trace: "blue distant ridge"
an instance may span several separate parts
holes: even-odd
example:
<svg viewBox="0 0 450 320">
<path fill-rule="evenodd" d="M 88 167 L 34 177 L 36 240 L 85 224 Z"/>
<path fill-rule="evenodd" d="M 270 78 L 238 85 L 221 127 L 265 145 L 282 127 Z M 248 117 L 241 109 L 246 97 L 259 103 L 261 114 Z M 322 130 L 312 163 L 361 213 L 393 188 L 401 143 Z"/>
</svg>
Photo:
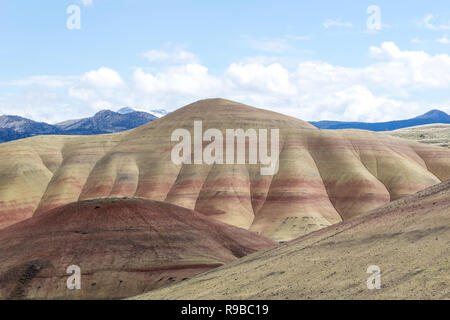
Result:
<svg viewBox="0 0 450 320">
<path fill-rule="evenodd" d="M 368 123 L 364 122 L 353 122 L 331 121 L 327 121 L 309 122 L 313 125 L 320 129 L 360 129 L 374 131 L 390 131 L 398 129 L 422 125 L 438 123 L 450 124 L 450 116 L 446 113 L 442 111 L 434 109 L 424 114 L 414 118 L 410 119 L 385 122 Z"/>
<path fill-rule="evenodd" d="M 134 111 L 123 114 L 109 110 L 102 110 L 91 117 L 74 120 L 70 120 L 60 123 L 52 125 L 44 122 L 38 122 L 22 117 L 11 115 L 4 115 L 0 116 L 0 143 L 40 135 L 89 135 L 110 133 L 123 131 L 135 128 L 157 119 L 155 115 L 146 112 Z"/>
</svg>

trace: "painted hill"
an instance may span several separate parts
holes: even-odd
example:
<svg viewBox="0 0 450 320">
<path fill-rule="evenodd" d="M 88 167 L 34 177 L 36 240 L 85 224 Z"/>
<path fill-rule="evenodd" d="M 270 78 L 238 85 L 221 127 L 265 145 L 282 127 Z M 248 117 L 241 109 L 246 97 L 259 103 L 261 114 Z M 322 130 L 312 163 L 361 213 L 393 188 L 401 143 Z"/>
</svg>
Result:
<svg viewBox="0 0 450 320">
<path fill-rule="evenodd" d="M 375 131 L 389 131 L 409 127 L 438 123 L 450 124 L 450 116 L 446 113 L 442 111 L 438 110 L 432 110 L 417 117 L 410 119 L 376 123 L 354 122 L 326 121 L 309 122 L 318 128 L 323 129 L 359 129 Z"/>
<path fill-rule="evenodd" d="M 219 266 L 248 254 L 275 245 L 272 241 L 256 234 L 215 221 L 193 211 L 173 205 L 141 199 L 105 199 L 73 203 L 53 210 L 0 231 L 0 299 L 114 299 L 127 297 L 185 279 Z M 66 273 L 66 268 L 71 265 L 78 265 L 81 270 L 81 290 L 67 290 L 66 281 L 70 275 Z"/>
<path fill-rule="evenodd" d="M 450 299 L 449 261 L 450 253 L 450 180 L 411 196 L 401 199 L 367 214 L 319 231 L 266 251 L 253 254 L 184 282 L 160 289 L 138 297 L 138 299 L 333 299 Z M 381 288 L 372 290 L 367 289 L 367 268 L 373 264 L 381 268 Z"/>
<path fill-rule="evenodd" d="M 390 132 L 386 132 L 386 134 L 406 139 L 418 141 L 423 143 L 445 147 L 450 148 L 450 124 L 429 124 L 431 125 L 426 125 L 396 130 Z"/>
<path fill-rule="evenodd" d="M 295 118 L 221 99 L 207 99 L 188 105 L 162 118 L 130 131 L 106 135 L 86 136 L 40 136 L 0 145 L 0 226 L 5 227 L 33 216 L 38 216 L 50 210 L 74 201 L 107 197 L 140 197 L 174 204 L 194 210 L 220 221 L 259 233 L 277 241 L 286 241 L 353 217 L 450 178 L 450 150 L 396 138 L 381 133 L 353 130 L 319 130 L 306 122 Z M 279 128 L 279 170 L 275 176 L 261 175 L 261 164 L 208 165 L 204 164 L 176 164 L 171 161 L 171 150 L 178 142 L 170 142 L 174 129 L 184 128 L 193 134 L 194 120 L 203 120 L 203 131 L 213 127 L 223 132 L 227 129 L 264 129 Z"/>
</svg>

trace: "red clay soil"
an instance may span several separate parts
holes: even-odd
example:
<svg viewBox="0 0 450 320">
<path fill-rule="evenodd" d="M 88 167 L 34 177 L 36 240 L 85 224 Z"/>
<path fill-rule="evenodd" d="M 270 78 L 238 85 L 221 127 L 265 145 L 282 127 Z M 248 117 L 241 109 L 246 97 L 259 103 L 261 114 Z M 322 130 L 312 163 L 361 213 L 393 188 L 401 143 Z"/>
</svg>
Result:
<svg viewBox="0 0 450 320">
<path fill-rule="evenodd" d="M 90 200 L 68 204 L 14 225 L 0 231 L 0 299 L 117 299 L 135 295 L 186 279 L 256 251 L 273 246 L 275 242 L 251 232 L 213 220 L 194 211 L 166 203 L 134 198 L 135 199 L 112 199 Z M 67 290 L 66 281 L 70 275 L 66 273 L 66 268 L 72 264 L 81 267 L 81 290 Z"/>
</svg>

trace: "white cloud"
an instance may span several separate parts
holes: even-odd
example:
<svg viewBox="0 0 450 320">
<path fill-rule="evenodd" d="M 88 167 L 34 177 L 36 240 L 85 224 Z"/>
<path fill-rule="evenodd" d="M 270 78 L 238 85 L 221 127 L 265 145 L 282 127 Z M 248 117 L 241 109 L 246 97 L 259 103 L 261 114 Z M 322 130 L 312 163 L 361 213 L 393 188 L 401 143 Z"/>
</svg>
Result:
<svg viewBox="0 0 450 320">
<path fill-rule="evenodd" d="M 418 44 L 423 44 L 424 42 L 424 41 L 418 38 L 413 38 L 411 41 L 411 43 Z"/>
<path fill-rule="evenodd" d="M 153 50 L 148 51 L 142 54 L 148 61 L 153 62 L 160 62 L 181 63 L 191 63 L 199 61 L 196 55 L 188 51 L 178 49 L 173 51 Z"/>
<path fill-rule="evenodd" d="M 72 118 L 78 118 L 92 115 L 94 112 L 120 104 L 133 103 L 130 99 L 131 93 L 123 81 L 119 73 L 114 70 L 104 67 L 101 68 L 84 73 L 86 74 L 75 76 L 32 76 L 22 80 L 12 81 L 4 83 L 0 83 L 3 86 L 20 88 L 19 92 L 5 94 L 0 101 L 0 110 L 8 114 L 18 114 L 36 120 L 51 122 L 56 122 L 66 120 Z"/>
<path fill-rule="evenodd" d="M 439 102 L 433 99 L 435 91 L 447 92 L 450 88 L 450 56 L 446 54 L 431 55 L 425 52 L 401 50 L 394 42 L 387 42 L 369 48 L 369 54 L 373 61 L 365 67 L 350 68 L 319 61 L 302 61 L 288 67 L 275 59 L 254 58 L 232 63 L 221 73 L 212 75 L 207 67 L 197 62 L 191 62 L 149 69 L 136 68 L 132 75 L 132 81 L 125 83 L 118 71 L 103 67 L 87 72 L 81 76 L 59 77 L 31 77 L 15 83 L 23 92 L 0 96 L 0 110 L 5 111 L 11 107 L 17 113 L 46 121 L 58 121 L 90 115 L 94 112 L 104 108 L 116 109 L 120 106 L 148 108 L 162 107 L 172 110 L 199 99 L 221 97 L 280 112 L 308 120 L 330 119 L 364 121 L 379 121 L 405 118 L 423 113 Z M 450 101 L 443 101 L 439 108 L 450 112 Z"/>
<path fill-rule="evenodd" d="M 104 67 L 102 67 L 97 70 L 90 71 L 86 73 L 81 77 L 81 81 L 91 86 L 101 88 L 115 88 L 124 85 L 124 83 L 119 73 L 114 70 Z"/>
<path fill-rule="evenodd" d="M 350 22 L 345 22 L 338 20 L 328 19 L 323 23 L 323 27 L 327 28 L 334 27 L 345 27 L 349 28 L 353 27 L 353 24 Z"/>
<path fill-rule="evenodd" d="M 446 36 L 448 35 L 444 35 L 443 37 L 436 40 L 436 42 L 443 44 L 450 44 L 450 39 Z"/>
<path fill-rule="evenodd" d="M 208 70 L 206 67 L 199 64 L 188 64 L 186 65 L 171 67 L 163 72 L 153 73 L 155 74 L 145 72 L 140 68 L 135 70 L 133 78 L 136 89 L 143 93 L 164 95 L 169 94 L 183 94 L 189 96 L 199 96 L 218 89 L 219 85 L 219 80 L 209 75 Z"/>
<path fill-rule="evenodd" d="M 234 87 L 240 90 L 256 91 L 265 90 L 268 94 L 272 93 L 277 94 L 290 95 L 295 94 L 295 89 L 290 82 L 290 76 L 288 70 L 276 62 L 266 66 L 254 63 L 247 64 L 239 63 L 232 63 L 226 71 L 225 77 L 232 83 Z"/>
<path fill-rule="evenodd" d="M 211 76 L 205 67 L 195 65 L 196 72 L 181 68 L 172 68 L 163 72 L 152 74 L 137 70 L 134 78 L 137 86 L 162 104 L 179 102 L 178 107 L 188 102 L 185 96 L 203 98 L 214 96 L 219 96 L 258 106 L 270 106 L 275 110 L 305 119 L 317 119 L 366 120 L 375 121 L 396 119 L 416 115 L 427 110 L 427 104 L 419 103 L 409 97 L 416 92 L 438 89 L 446 90 L 450 88 L 450 57 L 446 55 L 432 55 L 419 51 L 403 51 L 390 41 L 379 46 L 370 48 L 370 56 L 376 60 L 365 68 L 350 68 L 332 65 L 324 62 L 306 61 L 299 63 L 295 70 L 290 70 L 271 59 L 247 59 L 243 62 L 232 63 L 221 76 Z"/>
<path fill-rule="evenodd" d="M 370 66 L 365 69 L 366 75 L 370 82 L 383 86 L 388 86 L 393 89 L 410 91 L 428 89 L 446 89 L 450 88 L 450 56 L 446 54 L 429 55 L 423 51 L 402 51 L 392 42 L 384 42 L 381 47 L 370 47 L 370 53 L 372 57 L 387 60 L 387 61 Z"/>
</svg>

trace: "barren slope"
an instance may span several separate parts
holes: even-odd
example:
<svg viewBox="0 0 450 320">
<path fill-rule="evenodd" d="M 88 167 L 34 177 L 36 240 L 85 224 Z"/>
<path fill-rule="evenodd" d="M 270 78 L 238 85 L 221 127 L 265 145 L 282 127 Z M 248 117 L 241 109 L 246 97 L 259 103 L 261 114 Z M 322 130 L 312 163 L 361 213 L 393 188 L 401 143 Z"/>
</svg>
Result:
<svg viewBox="0 0 450 320">
<path fill-rule="evenodd" d="M 138 297 L 138 299 L 450 299 L 450 180 L 411 196 L 403 198 L 367 214 L 327 228 L 265 251 L 253 254 L 184 282 L 160 289 Z M 366 283 L 368 276 L 367 267 L 375 264 L 381 268 L 381 290 L 368 290 Z"/>
<path fill-rule="evenodd" d="M 192 276 L 222 265 L 235 259 L 276 244 L 270 240 L 245 230 L 223 224 L 190 210 L 173 205 L 141 199 L 105 199 L 72 203 L 4 229 L 0 231 L 0 299 L 57 299 L 62 298 L 105 299 L 124 298 L 151 290 Z M 67 278 L 66 268 L 71 265 L 78 265 L 81 269 L 81 290 L 67 290 L 66 285 Z"/>
<path fill-rule="evenodd" d="M 0 145 L 0 228 L 34 215 L 39 215 L 53 208 L 78 200 L 115 196 L 140 197 L 176 204 L 202 213 L 220 221 L 261 233 L 278 241 L 285 241 L 344 220 L 450 178 L 450 150 L 394 138 L 384 134 L 357 130 L 319 130 L 302 120 L 220 99 L 210 99 L 193 103 L 149 124 L 123 133 L 85 137 L 38 137 Z M 280 156 L 278 173 L 273 176 L 260 176 L 260 165 L 176 165 L 171 160 L 171 151 L 176 142 L 170 142 L 172 132 L 179 128 L 187 128 L 192 134 L 194 120 L 203 120 L 203 133 L 209 128 L 216 128 L 225 133 L 225 129 L 263 129 L 280 128 Z"/>
<path fill-rule="evenodd" d="M 432 125 L 415 126 L 417 127 L 406 128 L 388 132 L 384 133 L 394 136 L 411 140 L 420 141 L 418 142 L 450 148 L 450 124 L 430 124 Z"/>
</svg>

